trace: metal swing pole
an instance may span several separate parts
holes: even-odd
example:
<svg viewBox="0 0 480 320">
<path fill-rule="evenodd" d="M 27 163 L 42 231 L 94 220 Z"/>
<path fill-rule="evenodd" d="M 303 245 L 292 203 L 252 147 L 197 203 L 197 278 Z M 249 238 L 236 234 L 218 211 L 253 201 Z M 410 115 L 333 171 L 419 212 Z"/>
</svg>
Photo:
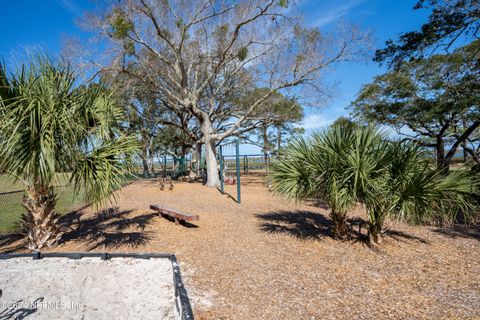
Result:
<svg viewBox="0 0 480 320">
<path fill-rule="evenodd" d="M 219 152 L 220 168 L 220 184 L 221 192 L 223 195 L 224 191 L 224 180 L 223 173 L 224 169 L 223 158 L 222 151 L 222 147 L 220 144 L 219 148 Z"/>
<path fill-rule="evenodd" d="M 239 146 L 239 140 L 237 137 L 236 141 L 235 146 L 236 144 L 236 168 L 237 182 L 236 180 L 237 186 L 237 203 L 241 204 L 241 196 L 240 177 L 240 165 Z"/>
</svg>

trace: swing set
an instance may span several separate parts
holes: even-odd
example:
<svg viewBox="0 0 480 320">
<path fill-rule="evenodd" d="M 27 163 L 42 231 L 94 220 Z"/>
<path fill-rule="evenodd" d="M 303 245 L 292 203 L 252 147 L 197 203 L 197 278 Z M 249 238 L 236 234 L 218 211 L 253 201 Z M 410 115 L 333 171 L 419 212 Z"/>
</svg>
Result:
<svg viewBox="0 0 480 320">
<path fill-rule="evenodd" d="M 187 156 L 181 157 L 170 157 L 167 161 L 167 155 L 164 155 L 159 158 L 162 159 L 162 172 L 158 179 L 161 191 L 167 188 L 171 191 L 174 187 L 173 181 L 187 176 L 187 181 L 192 182 L 199 178 L 206 184 L 207 178 L 207 174 L 205 157 L 198 159 L 188 158 Z M 225 195 L 225 185 L 236 185 L 237 196 L 235 200 L 237 203 L 241 203 L 241 186 L 240 182 L 241 164 L 239 149 L 240 142 L 238 138 L 233 141 L 218 145 L 217 148 L 217 159 L 219 163 L 220 189 L 221 193 Z M 235 157 L 235 171 L 232 175 L 229 165 L 232 161 L 226 161 L 226 158 L 230 158 Z M 192 176 L 192 171 L 197 173 Z M 170 165 L 169 169 L 166 168 Z"/>
<path fill-rule="evenodd" d="M 234 140 L 236 141 L 217 146 L 218 148 L 218 153 L 217 151 L 219 162 L 220 186 L 220 190 L 223 195 L 225 193 L 224 186 L 226 184 L 232 185 L 236 184 L 237 196 L 236 200 L 240 205 L 241 201 L 241 194 L 240 171 L 240 164 L 239 143 L 239 139 Z M 228 176 L 228 166 L 225 160 L 224 152 L 232 151 L 233 148 L 235 151 L 235 171 L 236 177 Z"/>
</svg>

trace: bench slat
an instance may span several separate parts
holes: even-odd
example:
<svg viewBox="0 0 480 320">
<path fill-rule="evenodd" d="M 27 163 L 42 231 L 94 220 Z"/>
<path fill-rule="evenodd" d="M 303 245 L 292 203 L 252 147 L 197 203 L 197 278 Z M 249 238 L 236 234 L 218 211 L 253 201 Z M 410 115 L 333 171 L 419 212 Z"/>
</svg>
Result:
<svg viewBox="0 0 480 320">
<path fill-rule="evenodd" d="M 150 209 L 157 211 L 161 213 L 172 217 L 178 219 L 186 221 L 198 221 L 199 219 L 199 215 L 195 215 L 186 213 L 173 209 L 161 205 L 155 204 L 157 205 L 150 205 Z"/>
</svg>

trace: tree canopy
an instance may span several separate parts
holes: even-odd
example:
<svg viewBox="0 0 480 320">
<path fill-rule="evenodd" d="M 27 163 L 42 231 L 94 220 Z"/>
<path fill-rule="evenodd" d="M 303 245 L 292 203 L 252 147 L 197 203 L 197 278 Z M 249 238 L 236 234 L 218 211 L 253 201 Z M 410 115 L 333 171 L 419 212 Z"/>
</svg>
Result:
<svg viewBox="0 0 480 320">
<path fill-rule="evenodd" d="M 368 36 L 356 28 L 343 25 L 331 32 L 322 32 L 317 28 L 304 27 L 300 18 L 295 15 L 288 1 L 268 0 L 234 1 L 177 0 L 173 1 L 123 0 L 111 5 L 106 5 L 102 13 L 90 16 L 88 26 L 105 40 L 106 56 L 94 64 L 101 67 L 99 72 L 127 76 L 149 90 L 156 101 L 160 101 L 180 117 L 186 114 L 194 120 L 200 129 L 200 135 L 196 142 L 205 146 L 209 186 L 216 186 L 219 182 L 214 145 L 231 136 L 239 136 L 256 128 L 257 122 L 252 122 L 252 116 L 265 100 L 278 91 L 287 96 L 295 88 L 309 88 L 303 91 L 305 100 L 310 92 L 310 99 L 322 100 L 322 75 L 330 68 L 342 61 L 362 59 L 369 45 Z M 241 109 L 230 102 L 236 97 L 255 88 L 266 88 L 265 94 Z"/>
<path fill-rule="evenodd" d="M 270 153 L 279 153 L 280 149 L 289 137 L 299 134 L 303 131 L 297 126 L 303 117 L 303 107 L 293 98 L 288 98 L 277 91 L 260 104 L 255 112 L 252 113 L 250 122 L 255 122 L 256 129 L 244 135 L 249 142 L 260 147 L 265 154 Z M 251 103 L 267 93 L 269 89 L 263 88 L 257 88 L 243 95 L 237 102 L 240 106 L 244 108 L 248 107 Z"/>
<path fill-rule="evenodd" d="M 480 74 L 479 63 L 480 55 L 480 41 L 476 40 L 467 46 L 456 49 L 452 54 L 437 55 L 403 64 L 396 69 L 376 77 L 372 83 L 363 87 L 357 98 L 351 105 L 354 116 L 360 119 L 393 126 L 405 135 L 426 146 L 435 148 L 439 167 L 448 166 L 460 144 L 467 140 L 480 125 L 480 87 L 478 81 Z M 409 130 L 412 134 L 406 133 Z M 446 147 L 450 148 L 445 152 Z"/>
<path fill-rule="evenodd" d="M 375 56 L 374 60 L 381 63 L 385 62 L 392 66 L 399 66 L 402 61 L 406 61 L 427 56 L 438 49 L 448 50 L 457 43 L 468 42 L 475 39 L 478 39 L 480 30 L 480 2 L 476 0 L 419 0 L 414 8 L 415 10 L 426 9 L 432 9 L 428 22 L 424 23 L 418 31 L 413 31 L 402 33 L 399 37 L 398 41 L 388 40 L 385 48 L 377 50 Z"/>
</svg>

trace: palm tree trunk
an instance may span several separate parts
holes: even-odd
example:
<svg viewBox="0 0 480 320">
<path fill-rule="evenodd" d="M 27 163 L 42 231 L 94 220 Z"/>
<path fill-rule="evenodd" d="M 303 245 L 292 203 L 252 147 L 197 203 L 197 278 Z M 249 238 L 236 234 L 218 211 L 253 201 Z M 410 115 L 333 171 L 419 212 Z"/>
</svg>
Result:
<svg viewBox="0 0 480 320">
<path fill-rule="evenodd" d="M 368 235 L 370 242 L 372 242 L 378 244 L 382 242 L 382 236 L 383 224 L 385 217 L 385 215 L 381 210 L 377 209 L 370 209 L 372 210 L 369 215 L 370 219 L 368 226 Z"/>
<path fill-rule="evenodd" d="M 39 188 L 30 188 L 27 192 L 23 199 L 23 205 L 28 212 L 22 216 L 22 228 L 28 238 L 27 248 L 33 251 L 37 251 L 45 247 L 50 247 L 57 244 L 61 236 L 58 224 L 58 216 L 53 210 L 56 204 L 56 197 L 53 187 L 43 187 Z"/>
<path fill-rule="evenodd" d="M 348 235 L 347 219 L 347 215 L 343 213 L 340 213 L 333 211 L 330 213 L 330 217 L 333 222 L 333 238 L 343 240 L 347 239 Z"/>
<path fill-rule="evenodd" d="M 382 226 L 380 224 L 374 223 L 370 223 L 368 226 L 368 234 L 370 242 L 372 242 L 378 244 L 382 242 L 381 234 L 382 230 Z"/>
</svg>

